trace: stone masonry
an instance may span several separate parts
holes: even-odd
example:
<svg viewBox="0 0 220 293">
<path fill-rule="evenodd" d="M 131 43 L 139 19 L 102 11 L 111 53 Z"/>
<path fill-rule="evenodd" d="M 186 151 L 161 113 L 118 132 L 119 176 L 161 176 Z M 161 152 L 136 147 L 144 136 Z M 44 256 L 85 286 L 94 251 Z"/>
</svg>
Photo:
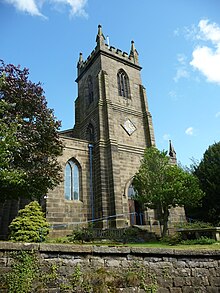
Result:
<svg viewBox="0 0 220 293">
<path fill-rule="evenodd" d="M 137 224 L 136 219 L 132 224 L 130 212 L 137 216 L 137 221 L 140 211 L 137 204 L 128 197 L 128 190 L 132 183 L 132 179 L 139 167 L 145 148 L 155 145 L 155 141 L 152 120 L 148 107 L 146 91 L 142 84 L 140 73 L 141 69 L 138 59 L 138 54 L 133 41 L 131 43 L 131 49 L 129 54 L 106 44 L 101 26 L 99 25 L 95 48 L 88 58 L 84 61 L 81 52 L 78 63 L 78 76 L 76 80 L 78 84 L 78 96 L 75 102 L 75 125 L 73 129 L 64 131 L 60 134 L 65 144 L 64 155 L 59 158 L 64 171 L 67 160 L 75 159 L 80 167 L 80 201 L 69 201 L 64 198 L 64 191 L 65 177 L 63 171 L 63 181 L 59 186 L 49 193 L 46 202 L 47 219 L 56 229 L 55 234 L 60 235 L 64 232 L 60 231 L 74 225 L 82 224 L 88 221 L 94 221 L 100 227 L 125 227 L 126 225 Z M 177 222 L 184 213 L 182 209 L 178 209 L 171 215 Z M 119 72 L 123 72 L 123 81 L 117 80 Z M 121 82 L 123 87 L 124 92 L 120 93 Z M 151 211 L 149 215 L 154 218 L 155 214 Z M 148 215 L 142 219 L 143 224 L 147 219 Z M 92 147 L 92 154 L 88 147 Z"/>
<path fill-rule="evenodd" d="M 96 246 L 92 246 L 45 244 L 21 244 L 2 242 L 0 244 L 0 276 L 10 271 L 12 262 L 10 253 L 14 251 L 35 251 L 38 255 L 38 259 L 47 267 L 52 264 L 56 266 L 57 270 L 56 282 L 48 287 L 46 292 L 60 292 L 59 285 L 72 276 L 72 275 L 77 266 L 83 272 L 94 274 L 97 270 L 102 269 L 101 271 L 118 272 L 122 275 L 132 271 L 134 267 L 136 271 L 141 268 L 145 274 L 140 274 L 140 278 L 142 278 L 146 285 L 145 291 L 137 286 L 121 285 L 115 292 L 144 292 L 167 293 L 216 293 L 220 292 L 220 250 L 185 250 L 165 249 L 118 247 Z M 154 288 L 154 291 L 147 291 L 147 288 Z M 8 292 L 1 289 L 1 292 Z M 67 292 L 77 292 L 75 291 L 64 291 Z M 83 293 L 88 291 L 79 291 Z"/>
</svg>

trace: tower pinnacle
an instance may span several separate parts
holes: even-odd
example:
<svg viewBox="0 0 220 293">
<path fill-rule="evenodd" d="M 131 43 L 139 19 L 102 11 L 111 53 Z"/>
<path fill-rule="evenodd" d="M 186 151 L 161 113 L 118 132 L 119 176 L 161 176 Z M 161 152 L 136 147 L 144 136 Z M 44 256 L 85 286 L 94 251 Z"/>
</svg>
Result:
<svg viewBox="0 0 220 293">
<path fill-rule="evenodd" d="M 131 44 L 131 48 L 129 57 L 132 58 L 133 58 L 134 62 L 134 63 L 138 64 L 139 63 L 138 58 L 138 53 L 135 47 L 134 42 L 132 39 Z"/>
<path fill-rule="evenodd" d="M 176 164 L 177 160 L 176 155 L 176 153 L 172 144 L 171 140 L 169 140 L 169 152 L 170 160 L 172 164 Z"/>
<path fill-rule="evenodd" d="M 100 25 L 98 25 L 98 31 L 96 39 L 97 45 L 101 47 L 102 46 L 105 44 L 105 39 L 104 35 L 102 31 L 102 26 Z"/>
<path fill-rule="evenodd" d="M 83 65 L 83 57 L 81 52 L 80 51 L 79 59 L 77 64 L 78 74 L 80 73 L 80 70 Z"/>
</svg>

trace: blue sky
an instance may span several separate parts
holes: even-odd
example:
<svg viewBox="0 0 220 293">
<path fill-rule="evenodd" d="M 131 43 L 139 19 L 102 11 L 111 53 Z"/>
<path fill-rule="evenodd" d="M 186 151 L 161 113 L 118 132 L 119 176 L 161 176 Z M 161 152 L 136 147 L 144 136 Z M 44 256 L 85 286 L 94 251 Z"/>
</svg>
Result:
<svg viewBox="0 0 220 293">
<path fill-rule="evenodd" d="M 139 55 L 139 60 L 142 67 L 142 81 L 147 91 L 149 107 L 153 120 L 157 147 L 161 150 L 168 148 L 168 140 L 171 139 L 177 154 L 178 161 L 189 166 L 192 158 L 200 160 L 207 147 L 220 139 L 220 0 L 140 0 L 136 1 L 114 0 L 109 1 L 105 0 L 0 0 L 0 58 L 9 63 L 29 68 L 30 72 L 30 79 L 35 82 L 42 82 L 49 107 L 54 109 L 56 117 L 62 121 L 62 129 L 71 128 L 74 124 L 74 101 L 77 96 L 76 72 L 76 65 L 81 51 L 85 59 L 94 48 L 98 24 L 102 25 L 104 35 L 109 37 L 111 45 L 129 53 L 131 40 L 135 40 L 135 45 Z"/>
</svg>

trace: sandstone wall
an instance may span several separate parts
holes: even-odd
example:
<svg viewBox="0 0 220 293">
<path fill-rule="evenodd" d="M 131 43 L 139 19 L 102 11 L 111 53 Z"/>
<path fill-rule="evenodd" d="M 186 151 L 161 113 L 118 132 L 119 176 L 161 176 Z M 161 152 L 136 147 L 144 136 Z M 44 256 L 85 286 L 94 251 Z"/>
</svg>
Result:
<svg viewBox="0 0 220 293">
<path fill-rule="evenodd" d="M 73 276 L 76 267 L 80 268 L 81 273 L 86 272 L 87 276 L 97 274 L 97 278 L 101 277 L 96 273 L 110 272 L 113 274 L 121 273 L 119 274 L 126 276 L 126 282 L 116 282 L 120 288 L 115 288 L 115 292 L 139 292 L 180 293 L 199 293 L 204 292 L 216 293 L 220 292 L 220 250 L 208 250 L 193 251 L 169 249 L 136 248 L 122 247 L 92 246 L 45 244 L 20 244 L 0 242 L 0 275 L 4 274 L 9 271 L 12 263 L 10 252 L 24 250 L 30 251 L 34 250 L 45 267 L 49 264 L 55 264 L 57 268 L 58 278 L 51 288 L 48 287 L 45 292 L 88 292 L 70 289 L 65 291 L 60 290 L 60 283 L 64 284 L 67 280 L 69 276 Z M 135 280 L 136 275 L 143 281 L 141 287 L 139 280 Z M 103 288 L 98 291 L 87 291 L 90 292 L 106 292 Z M 110 273 L 107 278 L 109 282 Z M 2 289 L 1 292 L 7 292 Z M 155 291 L 149 291 L 150 289 Z"/>
</svg>

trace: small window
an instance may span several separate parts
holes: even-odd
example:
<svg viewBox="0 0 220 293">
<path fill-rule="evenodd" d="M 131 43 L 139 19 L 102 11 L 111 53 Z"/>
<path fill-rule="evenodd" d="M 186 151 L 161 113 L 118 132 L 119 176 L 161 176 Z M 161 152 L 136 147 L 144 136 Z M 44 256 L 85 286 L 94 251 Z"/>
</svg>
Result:
<svg viewBox="0 0 220 293">
<path fill-rule="evenodd" d="M 88 86 L 89 100 L 89 104 L 91 104 L 92 103 L 94 99 L 93 87 L 92 78 L 90 74 L 88 77 Z"/>
<path fill-rule="evenodd" d="M 120 69 L 117 75 L 118 87 L 118 92 L 119 96 L 121 96 L 127 98 L 129 97 L 129 82 L 128 77 L 124 70 Z"/>
<path fill-rule="evenodd" d="M 65 169 L 65 199 L 68 200 L 79 200 L 80 196 L 79 189 L 79 168 L 75 162 L 71 160 L 67 162 Z"/>
<path fill-rule="evenodd" d="M 92 141 L 94 142 L 95 140 L 95 135 L 94 126 L 90 123 L 87 128 L 87 134 L 86 132 L 87 140 Z"/>
</svg>

